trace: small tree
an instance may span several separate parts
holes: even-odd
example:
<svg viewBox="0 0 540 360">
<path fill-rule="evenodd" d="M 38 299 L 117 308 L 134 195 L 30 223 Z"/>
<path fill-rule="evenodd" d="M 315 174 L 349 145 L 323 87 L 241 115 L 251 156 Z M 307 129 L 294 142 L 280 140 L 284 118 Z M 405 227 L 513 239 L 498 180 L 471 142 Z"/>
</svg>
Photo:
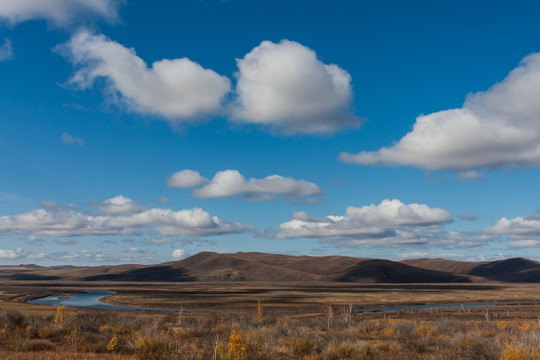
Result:
<svg viewBox="0 0 540 360">
<path fill-rule="evenodd" d="M 324 306 L 327 322 L 327 327 L 329 331 L 330 329 L 331 331 L 333 322 L 334 316 L 334 309 L 333 304 L 331 301 L 327 301 Z"/>
<path fill-rule="evenodd" d="M 234 360 L 243 360 L 244 358 L 244 353 L 246 349 L 245 345 L 236 331 L 237 330 L 233 330 L 230 335 L 228 346 L 229 350 L 229 356 Z"/>
<path fill-rule="evenodd" d="M 56 310 L 55 318 L 54 319 L 54 323 L 62 325 L 66 320 L 65 310 L 65 306 L 58 306 Z"/>
<path fill-rule="evenodd" d="M 263 319 L 263 310 L 262 306 L 261 301 L 262 300 L 258 299 L 256 312 L 255 316 L 260 325 L 261 324 Z"/>
</svg>

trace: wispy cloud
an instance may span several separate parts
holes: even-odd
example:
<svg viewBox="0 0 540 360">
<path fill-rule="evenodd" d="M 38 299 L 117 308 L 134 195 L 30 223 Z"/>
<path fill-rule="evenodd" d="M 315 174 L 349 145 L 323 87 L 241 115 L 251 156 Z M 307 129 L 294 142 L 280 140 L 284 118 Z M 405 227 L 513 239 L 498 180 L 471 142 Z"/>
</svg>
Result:
<svg viewBox="0 0 540 360">
<path fill-rule="evenodd" d="M 75 137 L 70 134 L 66 132 L 65 132 L 61 135 L 61 139 L 64 144 L 72 145 L 76 145 L 81 146 L 85 144 L 85 142 L 83 139 Z"/>
<path fill-rule="evenodd" d="M 458 214 L 457 217 L 463 220 L 468 221 L 474 221 L 478 220 L 478 216 L 467 214 Z"/>
<path fill-rule="evenodd" d="M 75 19 L 82 19 L 90 17 L 96 17 L 103 18 L 111 23 L 118 19 L 118 8 L 126 2 L 123 0 L 15 0 L 0 0 L 0 18 L 12 25 L 22 22 L 34 19 L 44 19 L 54 26 L 67 26 L 72 24 Z"/>
<path fill-rule="evenodd" d="M 4 39 L 4 43 L 0 46 L 0 61 L 6 61 L 12 59 L 14 56 L 13 48 L 12 47 L 11 42 L 8 38 Z"/>
</svg>

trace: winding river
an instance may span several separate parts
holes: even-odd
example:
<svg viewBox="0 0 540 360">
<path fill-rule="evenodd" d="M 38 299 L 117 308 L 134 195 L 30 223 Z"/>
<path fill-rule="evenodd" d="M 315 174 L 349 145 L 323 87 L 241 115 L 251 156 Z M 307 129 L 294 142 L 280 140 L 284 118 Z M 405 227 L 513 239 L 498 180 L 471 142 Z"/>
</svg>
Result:
<svg viewBox="0 0 540 360">
<path fill-rule="evenodd" d="M 80 294 L 52 296 L 29 301 L 29 303 L 35 304 L 57 306 L 80 307 L 105 309 L 128 310 L 174 311 L 178 311 L 181 309 L 143 307 L 120 305 L 110 304 L 99 301 L 106 297 L 116 294 L 114 291 L 98 290 L 80 290 L 84 292 Z M 462 303 L 427 304 L 387 306 L 364 308 L 357 308 L 353 310 L 358 312 L 381 311 L 386 312 L 401 311 L 411 309 L 420 309 L 425 310 L 462 307 L 466 308 L 477 307 L 490 307 L 500 305 L 508 305 L 516 303 L 502 302 L 466 302 Z M 185 309 L 182 311 L 195 312 L 234 312 L 234 310 Z M 274 311 L 268 311 L 278 313 L 295 312 L 297 311 L 287 311 L 278 310 Z"/>
<path fill-rule="evenodd" d="M 110 304 L 99 301 L 106 297 L 116 294 L 114 291 L 98 290 L 80 290 L 85 292 L 84 293 L 78 294 L 53 296 L 32 300 L 28 302 L 34 304 L 57 306 L 80 307 L 105 309 L 128 310 L 144 310 L 167 311 L 174 311 L 177 309 L 156 308 L 152 308 L 132 306 Z"/>
</svg>

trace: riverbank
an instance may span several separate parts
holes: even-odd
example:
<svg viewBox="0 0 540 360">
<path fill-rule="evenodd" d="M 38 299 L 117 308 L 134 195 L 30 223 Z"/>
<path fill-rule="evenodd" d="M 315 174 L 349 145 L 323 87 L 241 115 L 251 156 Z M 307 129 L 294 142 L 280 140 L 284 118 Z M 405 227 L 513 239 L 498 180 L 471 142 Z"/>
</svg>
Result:
<svg viewBox="0 0 540 360">
<path fill-rule="evenodd" d="M 146 311 L 159 311 L 164 312 L 179 311 L 207 313 L 215 312 L 220 313 L 235 312 L 239 312 L 240 310 L 225 309 L 219 310 L 172 308 L 154 308 L 127 306 L 104 303 L 102 300 L 113 296 L 117 293 L 113 291 L 95 290 L 85 290 L 81 289 L 78 294 L 74 294 L 70 296 L 51 296 L 32 300 L 27 303 L 34 304 L 53 306 L 74 307 L 96 309 Z M 417 304 L 382 306 L 368 308 L 364 307 L 359 308 L 350 303 L 348 306 L 350 311 L 355 313 L 376 312 L 393 312 L 423 310 L 435 310 L 453 308 L 460 308 L 464 310 L 471 308 L 489 308 L 497 306 L 520 305 L 539 305 L 538 302 L 527 303 L 491 302 L 475 302 L 473 303 L 461 302 L 455 303 L 425 304 Z M 322 309 L 317 311 L 271 310 L 265 310 L 269 313 L 281 315 L 298 313 L 305 314 L 315 314 L 322 313 L 326 310 Z M 248 313 L 256 312 L 253 310 L 244 310 Z"/>
<path fill-rule="evenodd" d="M 332 303 L 338 306 L 347 306 L 352 303 L 354 308 L 376 308 L 384 306 L 406 306 L 424 304 L 470 303 L 529 303 L 540 302 L 540 284 L 520 284 L 498 283 L 474 284 L 358 284 L 328 283 L 324 284 L 288 283 L 160 283 L 143 284 L 130 282 L 68 282 L 59 283 L 37 282 L 0 282 L 0 308 L 2 302 L 11 304 L 52 295 L 63 296 L 80 293 L 82 289 L 113 291 L 117 294 L 100 299 L 102 303 L 124 306 L 171 309 L 231 310 L 242 311 L 252 309 L 259 300 L 264 303 L 267 310 L 309 312 L 321 311 L 325 304 Z M 21 309 L 31 304 L 20 304 Z"/>
</svg>

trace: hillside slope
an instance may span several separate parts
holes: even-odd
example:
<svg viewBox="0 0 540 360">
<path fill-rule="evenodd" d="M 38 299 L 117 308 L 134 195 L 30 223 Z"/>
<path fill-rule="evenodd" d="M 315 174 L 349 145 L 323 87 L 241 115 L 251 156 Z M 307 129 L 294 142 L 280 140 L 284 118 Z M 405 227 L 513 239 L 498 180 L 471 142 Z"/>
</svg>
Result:
<svg viewBox="0 0 540 360">
<path fill-rule="evenodd" d="M 142 282 L 184 282 L 199 281 L 210 282 L 243 281 L 266 282 L 356 282 L 381 283 L 459 283 L 475 281 L 540 282 L 540 262 L 519 258 L 488 262 L 469 262 L 440 259 L 413 259 L 396 262 L 390 260 L 357 258 L 342 256 L 328 256 L 322 257 L 281 255 L 255 252 L 226 254 L 207 252 L 203 252 L 182 260 L 153 265 L 144 265 L 130 264 L 111 266 L 87 267 L 42 267 L 30 265 L 12 266 L 0 266 L 0 278 L 15 281 L 119 281 Z"/>
</svg>

